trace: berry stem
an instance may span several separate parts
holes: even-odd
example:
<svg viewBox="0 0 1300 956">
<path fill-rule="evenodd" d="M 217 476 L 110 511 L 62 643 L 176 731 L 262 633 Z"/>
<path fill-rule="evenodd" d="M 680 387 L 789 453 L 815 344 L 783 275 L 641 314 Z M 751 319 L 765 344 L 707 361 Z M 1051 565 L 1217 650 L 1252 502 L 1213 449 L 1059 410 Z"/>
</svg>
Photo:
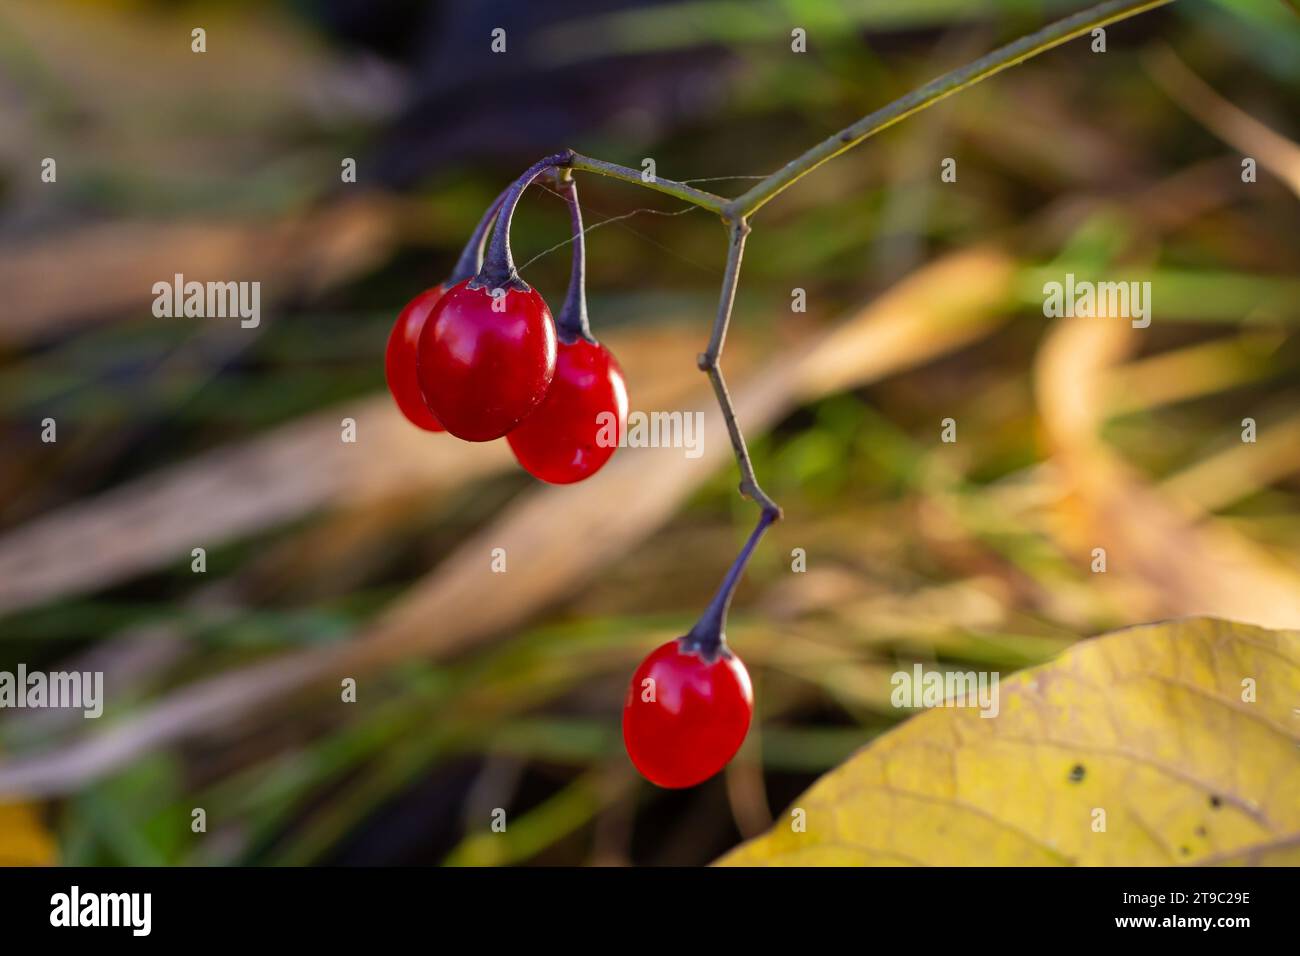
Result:
<svg viewBox="0 0 1300 956">
<path fill-rule="evenodd" d="M 777 519 L 777 513 L 765 509 L 760 516 L 757 524 L 747 541 L 733 562 L 714 597 L 692 629 L 682 639 L 683 648 L 699 653 L 706 661 L 716 660 L 725 648 L 725 622 L 732 598 L 741 577 L 759 541 L 767 529 Z"/>
<path fill-rule="evenodd" d="M 448 288 L 479 273 L 484 260 L 490 227 L 496 218 L 509 189 L 502 191 L 485 211 L 466 244 L 447 282 Z"/>
<path fill-rule="evenodd" d="M 570 343 L 580 339 L 595 343 L 590 331 L 585 290 L 585 242 L 582 215 L 575 182 L 570 169 L 557 170 L 557 189 L 569 205 L 572 234 L 572 260 L 570 281 L 566 296 L 556 320 L 557 334 L 564 341 Z"/>
<path fill-rule="evenodd" d="M 483 264 L 472 283 L 476 287 L 486 287 L 490 289 L 514 288 L 523 292 L 529 288 L 518 275 L 511 252 L 509 235 L 512 218 L 516 207 L 524 192 L 539 175 L 551 168 L 569 165 L 573 156 L 572 150 L 546 157 L 527 169 L 506 191 L 499 210 Z"/>
</svg>

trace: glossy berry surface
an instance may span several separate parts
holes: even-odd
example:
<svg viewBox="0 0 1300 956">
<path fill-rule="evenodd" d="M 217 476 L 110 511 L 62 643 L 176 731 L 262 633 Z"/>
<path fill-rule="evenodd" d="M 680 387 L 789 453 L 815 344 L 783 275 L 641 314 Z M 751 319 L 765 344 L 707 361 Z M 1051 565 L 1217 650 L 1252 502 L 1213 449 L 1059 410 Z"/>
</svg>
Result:
<svg viewBox="0 0 1300 956">
<path fill-rule="evenodd" d="M 752 684 L 741 660 L 725 648 L 717 658 L 709 662 L 685 643 L 685 639 L 673 640 L 657 648 L 637 668 L 630 685 L 623 715 L 623 736 L 628 755 L 640 773 L 655 784 L 669 789 L 697 785 L 720 771 L 739 749 L 748 731 L 753 711 Z"/>
<path fill-rule="evenodd" d="M 625 430 L 628 406 L 625 382 L 619 364 L 604 346 L 582 338 L 576 338 L 572 343 L 559 342 L 554 379 L 542 404 L 508 435 L 508 441 L 520 464 L 535 477 L 550 483 L 567 484 L 585 479 L 601 468 L 614 453 Z"/>
<path fill-rule="evenodd" d="M 536 291 L 505 290 L 498 305 L 487 287 L 471 288 L 468 279 L 450 288 L 432 309 L 419 339 L 417 371 L 421 390 L 433 414 L 451 435 L 470 441 L 489 441 L 507 434 L 543 401 L 554 374 L 556 359 L 556 331 L 548 307 Z"/>
<path fill-rule="evenodd" d="M 444 286 L 440 284 L 417 295 L 401 311 L 390 334 L 386 349 L 385 368 L 388 387 L 400 411 L 413 424 L 428 431 L 442 432 L 444 428 L 429 409 L 421 390 L 417 374 L 417 355 L 419 338 L 430 313 L 445 292 Z"/>
</svg>

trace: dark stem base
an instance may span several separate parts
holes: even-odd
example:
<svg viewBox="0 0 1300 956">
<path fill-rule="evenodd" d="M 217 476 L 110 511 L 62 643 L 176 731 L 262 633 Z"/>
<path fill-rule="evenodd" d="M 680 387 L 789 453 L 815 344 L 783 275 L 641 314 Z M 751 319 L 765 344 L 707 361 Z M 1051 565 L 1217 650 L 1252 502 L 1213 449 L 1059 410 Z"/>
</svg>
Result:
<svg viewBox="0 0 1300 956">
<path fill-rule="evenodd" d="M 725 635 L 726 616 L 737 585 L 759 541 L 769 526 L 777 520 L 778 513 L 765 508 L 749 538 L 737 556 L 714 597 L 698 621 L 681 640 L 683 650 L 697 653 L 706 661 L 711 662 L 730 653 L 726 646 Z"/>
<path fill-rule="evenodd" d="M 524 192 L 539 175 L 551 168 L 567 166 L 571 163 L 573 155 L 571 149 L 544 158 L 533 165 L 509 187 L 502 201 L 482 267 L 470 284 L 470 288 L 509 289 L 528 292 L 530 288 L 519 276 L 511 253 L 509 236 L 511 223 L 515 209 Z"/>
</svg>

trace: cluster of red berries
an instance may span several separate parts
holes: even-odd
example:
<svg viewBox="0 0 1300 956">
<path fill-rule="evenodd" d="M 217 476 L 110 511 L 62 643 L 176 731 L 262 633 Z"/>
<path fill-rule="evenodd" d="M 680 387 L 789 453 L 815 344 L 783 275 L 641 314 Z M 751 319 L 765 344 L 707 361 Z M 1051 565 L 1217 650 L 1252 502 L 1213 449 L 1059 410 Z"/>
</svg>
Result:
<svg viewBox="0 0 1300 956">
<path fill-rule="evenodd" d="M 386 356 L 387 383 L 399 408 L 412 423 L 428 431 L 445 431 L 467 441 L 488 441 L 505 436 L 523 468 L 544 481 L 563 484 L 579 481 L 595 473 L 612 456 L 618 441 L 610 441 L 609 423 L 617 423 L 616 437 L 623 436 L 628 403 L 622 373 L 612 355 L 590 335 L 585 300 L 583 227 L 572 179 L 557 175 L 557 184 L 570 206 L 574 245 L 571 281 L 558 321 L 554 321 L 542 297 L 519 278 L 510 254 L 509 229 L 514 207 L 529 184 L 546 170 L 559 171 L 567 161 L 562 153 L 535 164 L 488 209 L 449 280 L 416 296 L 401 312 L 389 338 Z M 748 671 L 727 645 L 722 630 L 731 596 L 755 544 L 774 516 L 765 514 L 703 616 L 687 635 L 656 648 L 635 670 L 623 712 L 623 739 L 632 762 L 649 781 L 668 788 L 692 787 L 719 772 L 742 746 L 752 718 L 753 696 Z"/>
<path fill-rule="evenodd" d="M 386 377 L 391 394 L 405 417 L 418 427 L 479 443 L 505 437 L 521 465 L 539 479 L 560 485 L 580 481 L 597 472 L 612 456 L 626 427 L 627 397 L 623 374 L 615 358 L 590 333 L 585 302 L 583 233 L 576 192 L 571 179 L 559 181 L 572 213 L 574 250 L 571 283 L 558 320 L 554 320 L 542 296 L 519 277 L 511 258 L 508 235 L 513 209 L 524 189 L 547 167 L 539 164 L 510 188 L 486 213 L 450 279 L 415 296 L 401 312 L 390 335 L 386 353 Z M 488 229 L 495 220 L 491 246 L 483 253 Z"/>
</svg>

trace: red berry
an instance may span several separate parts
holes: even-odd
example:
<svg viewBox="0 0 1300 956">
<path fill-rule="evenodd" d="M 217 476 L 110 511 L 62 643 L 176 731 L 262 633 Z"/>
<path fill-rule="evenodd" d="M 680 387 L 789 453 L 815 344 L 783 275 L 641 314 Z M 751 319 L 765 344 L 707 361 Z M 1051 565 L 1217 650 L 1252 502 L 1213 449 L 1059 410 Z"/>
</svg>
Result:
<svg viewBox="0 0 1300 956">
<path fill-rule="evenodd" d="M 440 432 L 445 429 L 429 409 L 421 391 L 417 375 L 417 352 L 420 335 L 429 314 L 444 293 L 445 287 L 440 284 L 417 295 L 401 311 L 391 331 L 386 350 L 385 368 L 388 387 L 399 409 L 412 424 L 429 431 Z"/>
<path fill-rule="evenodd" d="M 552 317 L 542 297 L 534 290 L 521 291 L 507 286 L 498 303 L 487 286 L 472 287 L 467 279 L 448 290 L 432 310 L 420 338 L 418 348 L 418 375 L 421 389 L 433 414 L 453 436 L 472 441 L 487 441 L 504 436 L 541 403 L 553 378 L 556 361 L 556 334 Z"/>
<path fill-rule="evenodd" d="M 747 734 L 753 711 L 752 685 L 743 663 L 723 645 L 711 661 L 685 637 L 661 645 L 644 660 L 633 675 L 623 714 L 623 736 L 630 759 L 645 778 L 660 786 L 670 788 L 690 787 L 707 779 L 722 769 L 738 750 Z"/>
<path fill-rule="evenodd" d="M 508 441 L 521 465 L 538 479 L 556 484 L 573 483 L 589 477 L 602 467 L 613 454 L 626 427 L 628 404 L 624 379 L 618 363 L 603 345 L 578 337 L 570 343 L 561 341 L 558 347 L 555 375 L 543 403 L 508 435 Z"/>
</svg>

